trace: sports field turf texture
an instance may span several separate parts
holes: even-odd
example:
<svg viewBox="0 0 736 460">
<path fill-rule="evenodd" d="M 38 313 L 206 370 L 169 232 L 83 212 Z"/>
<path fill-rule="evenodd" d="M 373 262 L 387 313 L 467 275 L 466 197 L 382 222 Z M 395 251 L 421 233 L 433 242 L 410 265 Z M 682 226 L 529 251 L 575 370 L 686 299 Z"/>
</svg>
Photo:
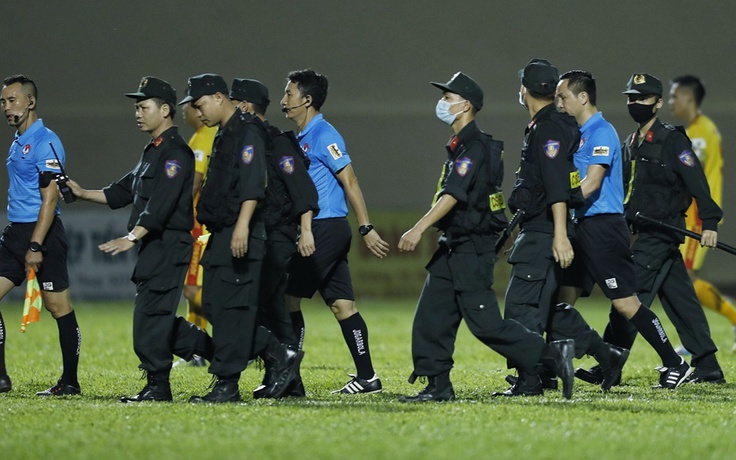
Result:
<svg viewBox="0 0 736 460">
<path fill-rule="evenodd" d="M 557 390 L 540 397 L 500 399 L 490 397 L 494 391 L 507 389 L 505 361 L 471 336 L 463 324 L 458 335 L 452 379 L 459 399 L 450 403 L 410 405 L 397 402 L 397 396 L 420 391 L 422 384 L 409 385 L 406 380 L 411 371 L 410 332 L 415 300 L 385 301 L 362 300 L 358 305 L 369 326 L 371 351 L 385 390 L 379 395 L 341 396 L 329 394 L 348 380 L 347 373 L 353 371 L 352 362 L 333 315 L 317 300 L 305 304 L 307 333 L 302 371 L 308 398 L 254 401 L 249 394 L 259 383 L 263 373 L 252 365 L 241 378 L 242 404 L 193 405 L 186 402 L 191 394 L 205 394 L 211 379 L 205 368 L 181 366 L 172 370 L 173 403 L 121 404 L 118 397 L 137 393 L 144 384 L 131 343 L 131 303 L 77 303 L 76 308 L 83 335 L 80 375 L 83 396 L 44 400 L 34 394 L 54 383 L 60 374 L 60 359 L 55 322 L 45 312 L 40 323 L 31 324 L 25 334 L 20 334 L 20 306 L 5 301 L 2 310 L 8 331 L 7 360 L 14 387 L 11 393 L 0 395 L 0 459 L 152 459 L 311 458 L 402 459 L 483 458 L 506 459 L 606 459 L 655 458 L 724 459 L 736 457 L 736 354 L 731 355 L 732 329 L 726 320 L 708 311 L 714 338 L 721 350 L 718 356 L 730 383 L 723 385 L 685 385 L 674 391 L 655 390 L 657 358 L 653 351 L 639 338 L 624 371 L 624 384 L 603 395 L 599 388 L 577 380 L 572 400 L 564 400 Z M 580 308 L 594 327 L 602 329 L 608 313 L 606 303 L 588 299 Z M 655 307 L 673 341 L 677 342 L 674 330 L 659 307 Z M 590 366 L 592 360 L 580 360 L 575 366 Z"/>
</svg>

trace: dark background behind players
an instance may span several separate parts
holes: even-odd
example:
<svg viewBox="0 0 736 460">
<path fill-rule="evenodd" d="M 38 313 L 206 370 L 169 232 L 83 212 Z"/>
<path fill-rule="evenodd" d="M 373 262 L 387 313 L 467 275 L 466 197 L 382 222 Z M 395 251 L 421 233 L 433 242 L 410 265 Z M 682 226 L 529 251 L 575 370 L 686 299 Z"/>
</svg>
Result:
<svg viewBox="0 0 736 460">
<path fill-rule="evenodd" d="M 282 89 L 288 69 L 312 66 L 327 74 L 331 84 L 326 114 L 350 142 L 350 150 L 370 209 L 404 209 L 420 217 L 437 176 L 434 163 L 423 159 L 445 141 L 447 132 L 430 111 L 435 99 L 430 86 L 415 82 L 460 69 L 477 77 L 494 109 L 479 113 L 478 123 L 506 141 L 506 194 L 514 179 L 510 165 L 517 164 L 525 112 L 513 97 L 518 89 L 516 71 L 533 57 L 545 56 L 564 70 L 586 67 L 598 77 L 601 110 L 622 136 L 633 129 L 621 93 L 630 74 L 645 69 L 666 82 L 676 75 L 691 73 L 702 77 L 709 95 L 703 108 L 722 129 L 726 178 L 736 176 L 736 95 L 730 82 L 736 73 L 736 61 L 729 59 L 731 42 L 725 39 L 722 18 L 736 17 L 736 3 L 699 4 L 695 7 L 659 0 L 649 2 L 644 13 L 639 2 L 629 0 L 592 6 L 588 2 L 572 0 L 562 9 L 542 0 L 531 0 L 523 4 L 474 0 L 464 3 L 465 14 L 447 15 L 444 1 L 430 0 L 417 4 L 380 0 L 355 5 L 341 1 L 260 3 L 231 0 L 198 3 L 129 1 L 68 3 L 45 0 L 34 2 L 32 16 L 16 4 L 1 2 L 5 43 L 0 55 L 9 72 L 25 72 L 41 86 L 44 121 L 66 142 L 68 174 L 89 186 L 105 186 L 103 179 L 124 174 L 132 159 L 125 153 L 142 149 L 135 124 L 129 121 L 133 106 L 120 105 L 119 98 L 141 74 L 159 74 L 183 93 L 187 76 L 214 69 L 228 79 L 258 68 L 257 77 L 276 94 Z M 736 220 L 730 216 L 736 211 L 736 182 L 725 180 L 724 189 L 726 219 L 719 230 L 727 243 L 736 244 Z M 713 250 L 702 274 L 727 289 L 730 271 L 718 268 L 734 264 L 727 254 Z M 258 47 L 241 46 L 245 23 L 248 35 L 260 37 Z M 0 144 L 9 144 L 12 132 L 0 132 Z M 664 121 L 676 122 L 665 106 L 661 113 Z M 460 42 L 461 30 L 469 30 L 472 40 Z M 140 53 L 153 42 L 161 52 Z M 7 177 L 0 174 L 0 189 L 7 190 Z M 23 42 L 23 50 L 14 46 L 14 41 Z M 273 123 L 286 125 L 274 115 Z M 434 122 L 435 131 L 425 129 Z M 577 39 L 585 31 L 586 40 Z"/>
</svg>

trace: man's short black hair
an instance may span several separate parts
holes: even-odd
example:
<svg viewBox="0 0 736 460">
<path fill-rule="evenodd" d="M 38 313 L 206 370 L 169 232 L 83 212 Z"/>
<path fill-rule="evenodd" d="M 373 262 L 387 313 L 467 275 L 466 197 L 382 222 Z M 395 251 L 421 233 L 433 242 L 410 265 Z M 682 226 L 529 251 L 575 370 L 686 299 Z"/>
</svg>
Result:
<svg viewBox="0 0 736 460">
<path fill-rule="evenodd" d="M 296 84 L 302 96 L 310 96 L 312 100 L 311 104 L 318 112 L 326 99 L 328 88 L 328 80 L 324 75 L 317 73 L 311 69 L 306 69 L 289 72 L 287 79 L 291 82 Z"/>
<path fill-rule="evenodd" d="M 30 78 L 25 75 L 21 74 L 17 74 L 5 78 L 3 81 L 3 86 L 9 86 L 16 83 L 20 83 L 25 89 L 30 91 L 30 95 L 35 99 L 37 99 L 37 87 L 34 81 Z"/>
<path fill-rule="evenodd" d="M 700 106 L 705 96 L 706 92 L 704 86 L 699 78 L 693 75 L 685 75 L 674 78 L 671 82 L 671 84 L 677 84 L 681 87 L 685 87 L 690 89 L 693 93 L 695 100 L 697 106 Z"/>
<path fill-rule="evenodd" d="M 158 108 L 162 107 L 163 104 L 168 105 L 170 109 L 169 118 L 174 119 L 176 112 L 176 105 L 166 101 L 164 99 L 156 97 L 149 98 L 154 101 L 154 102 Z"/>
<path fill-rule="evenodd" d="M 568 87 L 573 94 L 577 97 L 582 92 L 586 92 L 589 100 L 593 106 L 596 106 L 597 97 L 596 92 L 596 85 L 594 77 L 590 72 L 582 70 L 571 70 L 560 75 L 560 80 L 568 80 Z"/>
</svg>

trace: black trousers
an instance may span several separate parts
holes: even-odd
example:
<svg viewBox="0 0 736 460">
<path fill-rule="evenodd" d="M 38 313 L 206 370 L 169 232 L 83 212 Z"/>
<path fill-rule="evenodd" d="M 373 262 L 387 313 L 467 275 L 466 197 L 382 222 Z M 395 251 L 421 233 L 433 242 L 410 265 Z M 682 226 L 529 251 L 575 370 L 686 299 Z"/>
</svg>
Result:
<svg viewBox="0 0 736 460">
<path fill-rule="evenodd" d="M 257 324 L 263 326 L 273 332 L 282 343 L 298 346 L 298 340 L 293 329 L 290 315 L 285 305 L 285 294 L 288 277 L 287 271 L 289 262 L 296 251 L 296 243 L 294 239 L 277 230 L 269 233 L 266 243 L 266 250 L 261 273 L 260 287 L 257 320 Z"/>
<path fill-rule="evenodd" d="M 719 368 L 715 356 L 717 348 L 710 336 L 710 329 L 704 312 L 700 305 L 677 244 L 666 241 L 646 233 L 641 233 L 632 246 L 632 256 L 636 265 L 637 277 L 640 283 L 639 298 L 644 306 L 650 307 L 656 295 L 660 298 L 664 311 L 675 327 L 682 344 L 692 355 L 692 365 L 696 367 L 700 365 L 709 368 Z M 638 332 L 627 320 L 612 308 L 603 338 L 607 342 L 626 348 L 631 348 Z"/>
<path fill-rule="evenodd" d="M 530 368 L 538 362 L 545 345 L 541 336 L 531 331 L 515 321 L 502 319 L 495 293 L 491 289 L 495 256 L 491 253 L 464 252 L 468 247 L 450 250 L 447 246 L 441 245 L 426 267 L 429 272 L 417 305 L 412 332 L 412 351 L 414 367 L 414 376 L 434 376 L 450 370 L 453 366 L 454 345 L 460 321 L 464 319 L 471 333 L 483 343 L 522 368 Z"/>
<path fill-rule="evenodd" d="M 554 261 L 552 253 L 552 245 L 553 235 L 541 232 L 521 230 L 515 242 L 513 250 L 509 257 L 509 262 L 512 266 L 510 279 L 505 296 L 505 318 L 514 319 L 529 329 L 543 335 L 547 329 L 550 313 L 559 285 L 561 270 L 558 264 Z"/>
<path fill-rule="evenodd" d="M 172 364 L 172 353 L 189 360 L 193 354 L 207 355 L 211 340 L 204 331 L 176 316 L 188 262 L 191 257 L 192 245 L 191 236 L 186 232 L 165 232 L 156 238 L 145 241 L 139 252 L 133 278 L 136 283 L 136 293 L 133 320 L 133 340 L 134 350 L 141 362 L 140 368 L 152 373 L 168 372 Z"/>
<path fill-rule="evenodd" d="M 235 258 L 221 254 L 228 247 L 232 234 L 232 227 L 225 231 L 212 233 L 203 257 L 203 310 L 205 318 L 212 323 L 214 355 L 208 372 L 221 377 L 227 377 L 238 374 L 244 370 L 252 356 L 266 348 L 270 335 L 264 328 L 256 328 L 259 285 L 265 246 L 264 240 L 252 237 L 249 239 L 248 252 L 244 258 Z M 221 264 L 224 259 L 229 259 L 229 263 L 225 265 Z"/>
</svg>

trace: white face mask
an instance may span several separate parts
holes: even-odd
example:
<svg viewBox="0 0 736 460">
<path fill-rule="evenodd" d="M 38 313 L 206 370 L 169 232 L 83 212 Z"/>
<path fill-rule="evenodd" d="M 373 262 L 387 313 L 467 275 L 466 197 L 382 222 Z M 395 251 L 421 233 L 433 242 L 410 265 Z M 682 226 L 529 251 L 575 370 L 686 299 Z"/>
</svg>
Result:
<svg viewBox="0 0 736 460">
<path fill-rule="evenodd" d="M 455 120 L 458 114 L 454 114 L 450 112 L 450 106 L 461 103 L 466 101 L 459 101 L 451 103 L 443 99 L 440 99 L 437 104 L 436 109 L 436 115 L 438 119 L 449 125 L 451 125 Z"/>
<path fill-rule="evenodd" d="M 524 107 L 526 109 L 528 108 L 524 101 L 523 95 L 521 91 L 519 91 L 519 98 L 518 100 L 520 105 Z"/>
</svg>

